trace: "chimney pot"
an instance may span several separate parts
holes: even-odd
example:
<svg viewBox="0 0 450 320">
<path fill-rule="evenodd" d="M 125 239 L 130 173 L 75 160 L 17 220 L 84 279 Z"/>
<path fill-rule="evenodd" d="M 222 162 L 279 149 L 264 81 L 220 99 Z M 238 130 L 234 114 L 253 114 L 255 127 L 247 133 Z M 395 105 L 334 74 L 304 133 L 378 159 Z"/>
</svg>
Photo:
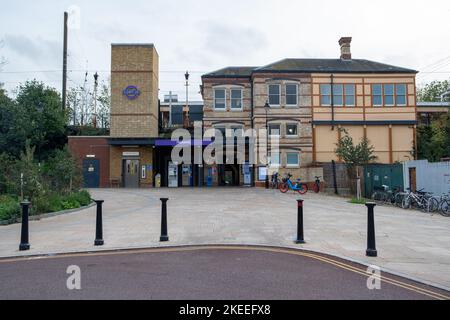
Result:
<svg viewBox="0 0 450 320">
<path fill-rule="evenodd" d="M 343 37 L 339 40 L 339 44 L 341 49 L 341 54 L 340 58 L 344 60 L 350 60 L 352 59 L 351 50 L 351 45 L 352 37 Z"/>
</svg>

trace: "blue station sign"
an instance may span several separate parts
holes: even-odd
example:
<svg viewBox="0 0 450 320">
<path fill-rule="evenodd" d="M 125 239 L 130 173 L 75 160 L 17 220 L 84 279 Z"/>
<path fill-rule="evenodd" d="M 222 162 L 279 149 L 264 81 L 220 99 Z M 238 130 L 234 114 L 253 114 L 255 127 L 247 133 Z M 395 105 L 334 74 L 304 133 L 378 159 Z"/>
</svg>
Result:
<svg viewBox="0 0 450 320">
<path fill-rule="evenodd" d="M 123 90 L 123 94 L 130 100 L 132 100 L 136 99 L 140 96 L 141 92 L 139 90 L 136 86 L 129 86 Z"/>
</svg>

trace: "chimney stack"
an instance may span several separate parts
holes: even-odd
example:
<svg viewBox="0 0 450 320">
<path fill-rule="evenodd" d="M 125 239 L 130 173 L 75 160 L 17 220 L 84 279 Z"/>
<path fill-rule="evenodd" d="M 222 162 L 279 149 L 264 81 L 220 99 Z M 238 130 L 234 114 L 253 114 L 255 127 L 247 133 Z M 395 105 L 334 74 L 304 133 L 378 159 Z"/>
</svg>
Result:
<svg viewBox="0 0 450 320">
<path fill-rule="evenodd" d="M 339 44 L 341 49 L 341 54 L 340 58 L 343 60 L 350 60 L 352 59 L 351 52 L 351 45 L 352 37 L 343 37 L 339 40 Z"/>
</svg>

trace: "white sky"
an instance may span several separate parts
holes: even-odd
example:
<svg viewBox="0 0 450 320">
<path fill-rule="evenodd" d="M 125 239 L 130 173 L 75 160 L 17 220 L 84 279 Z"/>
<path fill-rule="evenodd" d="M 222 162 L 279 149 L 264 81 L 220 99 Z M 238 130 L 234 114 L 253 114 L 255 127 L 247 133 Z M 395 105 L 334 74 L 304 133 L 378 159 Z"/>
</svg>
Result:
<svg viewBox="0 0 450 320">
<path fill-rule="evenodd" d="M 69 86 L 82 85 L 84 77 L 84 70 L 89 69 L 88 82 L 92 86 L 94 71 L 99 71 L 101 79 L 107 80 L 110 68 L 110 44 L 117 42 L 135 42 L 154 43 L 160 55 L 160 96 L 171 90 L 184 100 L 184 72 L 189 69 L 191 76 L 190 98 L 199 99 L 199 87 L 201 74 L 231 65 L 264 65 L 286 58 L 339 58 L 338 39 L 342 36 L 353 36 L 352 53 L 354 58 L 362 58 L 419 70 L 418 84 L 435 80 L 441 80 L 450 78 L 450 0 L 347 0 L 343 1 L 309 0 L 230 0 L 226 1 L 208 0 L 167 0 L 133 1 L 19 0 L 0 0 L 0 39 L 4 41 L 0 53 L 9 61 L 0 74 L 0 80 L 10 92 L 21 82 L 35 78 L 59 89 L 61 85 L 63 12 L 74 4 L 81 9 L 80 29 L 69 29 Z"/>
</svg>

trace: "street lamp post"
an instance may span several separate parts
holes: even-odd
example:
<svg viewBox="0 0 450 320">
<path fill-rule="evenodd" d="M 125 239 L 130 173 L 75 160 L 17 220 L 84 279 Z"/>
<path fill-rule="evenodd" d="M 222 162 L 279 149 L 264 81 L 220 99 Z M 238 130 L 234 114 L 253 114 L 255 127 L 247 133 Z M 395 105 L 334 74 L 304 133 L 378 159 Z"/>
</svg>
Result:
<svg viewBox="0 0 450 320">
<path fill-rule="evenodd" d="M 265 185 L 265 189 L 269 189 L 269 175 L 268 177 L 269 171 L 269 140 L 268 135 L 269 137 L 268 118 L 268 110 L 270 110 L 270 106 L 268 101 L 267 101 L 264 107 L 266 115 L 265 119 L 266 123 L 266 170 Z"/>
</svg>

